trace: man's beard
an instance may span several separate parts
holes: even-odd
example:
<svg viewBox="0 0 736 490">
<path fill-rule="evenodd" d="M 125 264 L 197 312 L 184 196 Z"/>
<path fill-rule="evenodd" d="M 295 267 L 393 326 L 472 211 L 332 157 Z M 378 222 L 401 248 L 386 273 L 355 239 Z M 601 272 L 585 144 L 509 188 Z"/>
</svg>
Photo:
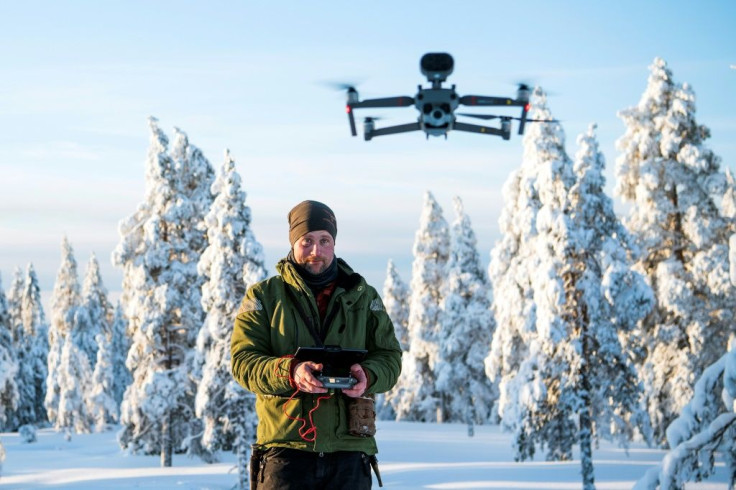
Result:
<svg viewBox="0 0 736 490">
<path fill-rule="evenodd" d="M 315 260 L 311 260 L 305 261 L 302 265 L 307 271 L 313 274 L 319 274 L 323 272 L 327 269 L 328 265 L 326 261 L 322 259 Z"/>
</svg>

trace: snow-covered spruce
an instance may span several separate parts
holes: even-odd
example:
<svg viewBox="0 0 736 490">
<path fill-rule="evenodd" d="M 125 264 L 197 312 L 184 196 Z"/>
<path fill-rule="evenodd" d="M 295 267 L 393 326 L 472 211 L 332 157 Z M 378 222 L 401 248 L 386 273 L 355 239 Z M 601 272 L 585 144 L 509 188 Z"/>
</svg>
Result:
<svg viewBox="0 0 736 490">
<path fill-rule="evenodd" d="M 402 361 L 402 372 L 390 400 L 398 420 L 426 421 L 441 420 L 441 414 L 439 410 L 439 398 L 436 390 L 434 368 L 439 349 L 438 336 L 440 325 L 441 297 L 442 285 L 445 277 L 450 245 L 449 227 L 443 215 L 441 208 L 428 190 L 424 195 L 423 207 L 420 219 L 420 226 L 415 236 L 408 323 L 409 352 L 404 354 Z"/>
<path fill-rule="evenodd" d="M 57 381 L 59 389 L 59 397 L 55 427 L 66 434 L 66 439 L 70 440 L 73 433 L 89 433 L 91 429 L 91 419 L 87 410 L 87 395 L 91 378 L 90 366 L 87 357 L 76 344 L 74 340 L 74 333 L 76 329 L 82 329 L 87 327 L 86 311 L 81 308 L 77 308 L 72 320 L 71 329 L 64 338 L 61 350 L 61 355 L 57 369 Z"/>
<path fill-rule="evenodd" d="M 198 435 L 201 431 L 200 423 L 194 415 L 194 383 L 190 376 L 196 337 L 204 319 L 199 293 L 202 283 L 197 272 L 197 264 L 206 244 L 206 237 L 203 219 L 212 202 L 210 189 L 214 176 L 214 171 L 199 149 L 190 145 L 185 134 L 177 129 L 172 152 L 168 153 L 168 139 L 160 129 L 155 118 L 150 118 L 151 140 L 146 166 L 145 198 L 134 214 L 120 224 L 121 240 L 113 254 L 113 262 L 123 269 L 123 292 L 121 298 L 132 340 L 126 363 L 132 375 L 132 384 L 127 388 L 121 408 L 121 423 L 124 427 L 119 435 L 120 446 L 131 451 L 149 453 L 161 452 L 162 466 L 170 466 L 173 449 L 199 452 Z"/>
<path fill-rule="evenodd" d="M 22 319 L 22 301 L 24 290 L 24 278 L 22 270 L 17 267 L 7 297 L 9 322 L 18 369 L 15 379 L 18 392 L 18 396 L 15 409 L 6 410 L 6 429 L 12 431 L 25 424 L 36 423 L 35 400 L 34 364 L 32 353 L 33 342 L 28 341 L 24 331 Z"/>
<path fill-rule="evenodd" d="M 9 311 L 7 299 L 0 278 L 0 432 L 9 429 L 9 422 L 18 405 L 19 394 L 16 379 L 18 368 L 16 352 L 11 329 L 11 316 Z"/>
<path fill-rule="evenodd" d="M 626 347 L 636 354 L 649 412 L 657 441 L 664 442 L 665 429 L 691 397 L 693 384 L 706 367 L 723 355 L 729 336 L 733 331 L 736 295 L 729 281 L 728 240 L 732 230 L 718 209 L 727 189 L 726 177 L 719 170 L 719 158 L 704 145 L 710 131 L 695 121 L 695 95 L 690 85 L 676 83 L 664 60 L 656 58 L 651 66 L 647 86 L 638 105 L 621 111 L 619 115 L 626 125 L 626 132 L 616 143 L 621 153 L 616 163 L 616 193 L 630 205 L 625 224 L 643 252 L 636 265 L 653 287 L 657 302 L 655 310 L 643 320 L 633 338 L 638 345 L 631 344 Z"/>
<path fill-rule="evenodd" d="M 454 197 L 456 219 L 451 228 L 451 245 L 446 277 L 443 286 L 438 343 L 439 349 L 434 368 L 442 421 L 467 423 L 469 435 L 473 434 L 473 425 L 488 423 L 491 419 L 491 412 L 495 397 L 491 383 L 484 371 L 484 360 L 489 352 L 492 335 L 495 327 L 490 309 L 491 297 L 491 287 L 477 251 L 477 241 L 469 217 L 465 214 L 460 197 Z"/>
<path fill-rule="evenodd" d="M 499 414 L 505 427 L 513 431 L 518 460 L 532 458 L 538 445 L 545 448 L 548 460 L 571 460 L 573 445 L 580 445 L 584 488 L 594 488 L 592 449 L 597 437 L 614 438 L 625 445 L 635 427 L 646 433 L 646 420 L 638 405 L 639 388 L 636 372 L 621 347 L 617 332 L 631 329 L 651 308 L 653 297 L 642 277 L 630 270 L 629 245 L 603 189 L 603 161 L 592 129 L 578 140 L 580 149 L 573 164 L 564 151 L 564 133 L 558 123 L 533 125 L 524 138 L 524 160 L 520 169 L 510 178 L 505 189 L 505 206 L 501 221 L 503 239 L 492 251 L 491 273 L 497 326 L 487 364 L 488 375 L 500 383 Z M 543 93 L 538 88 L 534 95 L 535 119 L 552 119 Z"/>
<path fill-rule="evenodd" d="M 20 336 L 25 359 L 19 360 L 22 366 L 20 372 L 24 377 L 23 383 L 27 384 L 27 390 L 21 390 L 21 411 L 23 416 L 18 419 L 20 424 L 45 424 L 47 419 L 44 407 L 44 402 L 46 389 L 45 385 L 47 374 L 47 357 L 49 349 L 48 340 L 48 327 L 42 305 L 39 282 L 33 265 L 29 264 L 26 271 L 20 305 L 21 315 L 21 332 Z"/>
<path fill-rule="evenodd" d="M 396 336 L 404 352 L 409 350 L 408 322 L 409 316 L 409 305 L 410 291 L 408 286 L 400 276 L 392 260 L 389 260 L 387 265 L 386 278 L 383 285 L 382 296 L 386 311 L 394 326 Z"/>
<path fill-rule="evenodd" d="M 736 344 L 732 340 L 730 350 L 706 369 L 695 385 L 692 399 L 684 406 L 680 415 L 668 427 L 666 432 L 668 444 L 672 448 L 665 456 L 660 465 L 650 469 L 636 484 L 635 490 L 673 490 L 682 488 L 687 481 L 701 481 L 712 475 L 715 469 L 716 452 L 722 454 L 731 476 L 730 487 L 736 484 L 736 417 L 734 401 L 736 397 Z"/>
<path fill-rule="evenodd" d="M 58 380 L 62 349 L 67 337 L 71 331 L 74 314 L 81 301 L 77 264 L 72 247 L 67 238 L 63 237 L 61 247 L 61 264 L 55 281 L 51 299 L 51 310 L 48 336 L 49 350 L 47 360 L 46 395 L 44 401 L 44 405 L 48 419 L 52 424 L 56 424 L 59 406 L 60 386 Z"/>
<path fill-rule="evenodd" d="M 74 332 L 73 337 L 75 344 L 86 357 L 90 368 L 90 379 L 87 387 L 86 408 L 91 426 L 100 431 L 105 430 L 106 424 L 116 422 L 119 418 L 119 402 L 115 400 L 114 391 L 115 374 L 121 369 L 115 366 L 115 361 L 124 365 L 124 360 L 113 351 L 115 333 L 112 328 L 113 310 L 109 302 L 106 289 L 101 278 L 97 259 L 93 253 L 88 263 L 82 290 L 81 308 L 86 316 L 87 327 Z"/>
<path fill-rule="evenodd" d="M 238 456 L 239 480 L 240 487 L 244 487 L 248 480 L 247 469 L 250 445 L 254 441 L 257 422 L 254 395 L 243 388 L 233 380 L 230 369 L 230 345 L 233 319 L 248 288 L 266 277 L 262 247 L 255 237 L 251 227 L 251 210 L 246 204 L 246 193 L 242 190 L 241 179 L 230 153 L 226 151 L 224 164 L 211 189 L 216 198 L 204 219 L 209 244 L 200 257 L 198 270 L 204 281 L 202 288 L 202 307 L 207 315 L 198 336 L 195 357 L 195 375 L 199 381 L 195 401 L 196 415 L 201 418 L 204 428 L 202 444 L 208 451 L 233 450 Z"/>
<path fill-rule="evenodd" d="M 383 287 L 382 296 L 386 311 L 393 323 L 396 336 L 403 352 L 408 352 L 409 348 L 408 322 L 409 314 L 409 300 L 410 294 L 408 286 L 400 276 L 392 260 L 388 260 L 386 275 Z M 376 396 L 376 409 L 377 417 L 382 420 L 396 420 L 396 415 L 394 408 L 395 398 L 400 395 L 400 390 L 393 390 Z"/>
<path fill-rule="evenodd" d="M 112 396 L 115 401 L 115 405 L 119 407 L 123 399 L 125 390 L 132 381 L 131 375 L 126 365 L 126 360 L 130 347 L 130 338 L 127 334 L 127 320 L 125 317 L 121 303 L 118 301 L 114 309 L 111 325 L 111 344 L 113 372 Z"/>
</svg>

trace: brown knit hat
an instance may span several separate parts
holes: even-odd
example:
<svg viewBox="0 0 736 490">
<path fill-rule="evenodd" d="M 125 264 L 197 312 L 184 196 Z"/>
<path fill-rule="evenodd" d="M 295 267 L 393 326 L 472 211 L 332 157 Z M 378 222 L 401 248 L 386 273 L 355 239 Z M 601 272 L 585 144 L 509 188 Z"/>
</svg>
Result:
<svg viewBox="0 0 736 490">
<path fill-rule="evenodd" d="M 328 232 L 335 240 L 337 231 L 336 220 L 334 213 L 328 206 L 320 202 L 311 200 L 305 200 L 294 207 L 288 214 L 289 230 L 289 239 L 292 246 L 300 237 L 309 232 L 323 230 Z"/>
</svg>

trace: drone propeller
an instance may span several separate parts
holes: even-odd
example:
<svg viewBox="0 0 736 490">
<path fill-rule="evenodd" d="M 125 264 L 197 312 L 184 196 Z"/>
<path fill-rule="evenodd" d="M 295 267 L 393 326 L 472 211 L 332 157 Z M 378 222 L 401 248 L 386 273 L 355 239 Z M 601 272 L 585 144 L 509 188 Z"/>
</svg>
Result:
<svg viewBox="0 0 736 490">
<path fill-rule="evenodd" d="M 317 82 L 322 85 L 330 88 L 337 91 L 345 91 L 351 89 L 355 90 L 356 88 L 361 82 L 336 81 L 330 80 L 325 80 L 323 81 Z"/>
<path fill-rule="evenodd" d="M 523 119 L 519 117 L 484 114 L 458 113 L 456 114 L 460 116 L 472 117 L 485 120 L 497 119 L 510 120 L 510 119 L 517 120 Z M 545 119 L 547 120 L 540 119 L 536 119 L 524 118 L 528 122 L 560 122 L 556 119 Z"/>
<path fill-rule="evenodd" d="M 489 120 L 498 118 L 502 118 L 502 116 L 496 115 L 479 114 L 463 113 L 457 113 L 458 116 L 461 116 L 472 117 L 480 119 Z"/>
</svg>

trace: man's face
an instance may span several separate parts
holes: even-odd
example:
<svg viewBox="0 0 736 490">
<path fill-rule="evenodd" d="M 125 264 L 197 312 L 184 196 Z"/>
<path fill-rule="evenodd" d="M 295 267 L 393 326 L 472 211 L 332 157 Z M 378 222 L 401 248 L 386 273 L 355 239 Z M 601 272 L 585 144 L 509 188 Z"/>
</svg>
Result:
<svg viewBox="0 0 736 490">
<path fill-rule="evenodd" d="M 317 274 L 326 270 L 331 264 L 334 257 L 334 240 L 328 231 L 320 230 L 307 233 L 298 239 L 293 245 L 294 255 L 296 262 L 312 274 Z"/>
</svg>

